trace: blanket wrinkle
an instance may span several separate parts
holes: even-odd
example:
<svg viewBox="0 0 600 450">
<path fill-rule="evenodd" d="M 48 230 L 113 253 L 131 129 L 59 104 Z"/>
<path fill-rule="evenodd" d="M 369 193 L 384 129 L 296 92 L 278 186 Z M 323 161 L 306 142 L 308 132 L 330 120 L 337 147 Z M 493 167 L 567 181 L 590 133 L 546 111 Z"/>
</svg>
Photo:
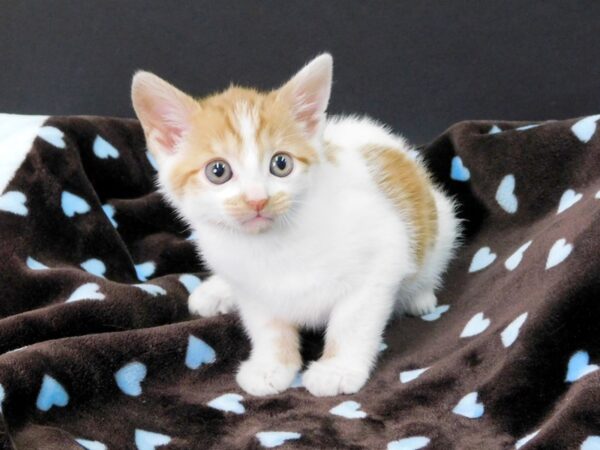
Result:
<svg viewBox="0 0 600 450">
<path fill-rule="evenodd" d="M 261 448 L 410 449 L 587 449 L 600 440 L 600 134 L 596 129 L 597 116 L 547 122 L 465 121 L 452 126 L 420 151 L 436 182 L 455 198 L 465 230 L 465 239 L 446 276 L 436 311 L 420 318 L 395 317 L 387 327 L 377 366 L 368 384 L 356 395 L 316 399 L 297 383 L 279 395 L 261 398 L 248 395 L 235 384 L 235 371 L 250 352 L 250 345 L 236 314 L 207 318 L 190 317 L 186 297 L 209 274 L 192 242 L 190 229 L 156 191 L 154 162 L 147 152 L 142 131 L 136 120 L 85 116 L 64 116 L 38 120 L 40 129 L 30 148 L 13 150 L 27 155 L 0 195 L 0 449 L 257 449 Z M 322 332 L 302 332 L 302 355 L 305 363 L 319 357 L 323 346 Z M 16 128 L 22 116 L 0 115 L 2 129 Z M 0 154 L 0 165 L 11 156 Z"/>
</svg>

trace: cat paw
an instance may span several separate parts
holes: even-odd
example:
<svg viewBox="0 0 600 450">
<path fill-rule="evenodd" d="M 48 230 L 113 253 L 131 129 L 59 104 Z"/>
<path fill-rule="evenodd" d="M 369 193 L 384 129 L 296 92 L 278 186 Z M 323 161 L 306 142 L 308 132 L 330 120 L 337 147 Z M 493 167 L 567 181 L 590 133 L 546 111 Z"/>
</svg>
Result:
<svg viewBox="0 0 600 450">
<path fill-rule="evenodd" d="M 262 361 L 248 360 L 242 363 L 236 377 L 236 381 L 243 390 L 254 396 L 260 396 L 273 395 L 281 392 L 290 387 L 298 372 L 298 368 L 273 362 L 266 363 Z"/>
<path fill-rule="evenodd" d="M 406 314 L 417 317 L 432 313 L 435 309 L 437 304 L 437 298 L 432 290 L 420 292 L 414 296 L 411 300 L 406 303 L 404 310 Z"/>
<path fill-rule="evenodd" d="M 226 314 L 233 311 L 235 307 L 231 291 L 228 285 L 219 278 L 213 276 L 198 286 L 188 298 L 188 306 L 190 313 L 204 317 L 210 317 L 222 314 Z"/>
<path fill-rule="evenodd" d="M 305 388 L 312 394 L 319 397 L 326 396 L 333 396 L 341 394 L 352 394 L 358 392 L 364 385 L 368 379 L 369 375 L 369 371 L 365 368 L 354 367 L 350 364 L 345 364 L 338 361 L 334 358 L 331 359 L 314 361 L 303 374 L 302 381 Z"/>
</svg>

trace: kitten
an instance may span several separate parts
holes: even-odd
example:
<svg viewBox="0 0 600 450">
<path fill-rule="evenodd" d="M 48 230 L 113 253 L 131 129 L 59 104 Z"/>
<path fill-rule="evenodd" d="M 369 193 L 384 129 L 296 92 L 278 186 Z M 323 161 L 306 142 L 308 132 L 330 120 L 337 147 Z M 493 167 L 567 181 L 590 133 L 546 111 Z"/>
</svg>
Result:
<svg viewBox="0 0 600 450">
<path fill-rule="evenodd" d="M 158 162 L 160 190 L 195 230 L 201 255 L 215 275 L 204 281 L 189 297 L 189 311 L 206 317 L 238 310 L 253 345 L 249 359 L 240 366 L 236 381 L 246 392 L 258 396 L 279 393 L 290 386 L 301 366 L 298 327 L 326 328 L 323 356 L 309 365 L 302 378 L 304 386 L 317 397 L 356 393 L 366 382 L 377 357 L 385 325 L 396 308 L 416 316 L 431 312 L 436 306 L 435 290 L 455 248 L 459 227 L 452 201 L 432 183 L 424 166 L 402 137 L 392 134 L 389 129 L 366 117 L 325 117 L 332 83 L 332 57 L 325 53 L 309 63 L 282 87 L 271 92 L 235 87 L 197 101 L 151 73 L 139 72 L 133 77 L 132 101 L 147 138 L 147 145 Z"/>
</svg>

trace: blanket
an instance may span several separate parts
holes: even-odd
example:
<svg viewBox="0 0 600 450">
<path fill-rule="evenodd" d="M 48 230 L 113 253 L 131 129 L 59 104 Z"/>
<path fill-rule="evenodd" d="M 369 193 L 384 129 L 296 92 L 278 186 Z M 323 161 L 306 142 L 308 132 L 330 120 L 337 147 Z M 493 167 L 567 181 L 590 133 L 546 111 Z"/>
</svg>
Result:
<svg viewBox="0 0 600 450">
<path fill-rule="evenodd" d="M 368 384 L 355 395 L 316 399 L 297 383 L 279 395 L 258 398 L 245 393 L 234 383 L 235 370 L 249 354 L 249 342 L 235 313 L 208 319 L 189 316 L 186 297 L 208 274 L 196 252 L 190 231 L 155 190 L 155 166 L 137 120 L 91 117 L 1 116 L 0 121 L 0 395 L 2 415 L 1 447 L 7 449 L 255 449 L 259 448 L 338 449 L 600 449 L 600 132 L 595 129 L 600 116 L 536 123 L 473 121 L 457 123 L 420 151 L 438 183 L 456 198 L 465 230 L 464 241 L 446 276 L 435 312 L 422 317 L 396 317 L 388 325 L 376 367 Z M 304 362 L 320 357 L 323 335 L 313 332 L 302 334 Z"/>
</svg>

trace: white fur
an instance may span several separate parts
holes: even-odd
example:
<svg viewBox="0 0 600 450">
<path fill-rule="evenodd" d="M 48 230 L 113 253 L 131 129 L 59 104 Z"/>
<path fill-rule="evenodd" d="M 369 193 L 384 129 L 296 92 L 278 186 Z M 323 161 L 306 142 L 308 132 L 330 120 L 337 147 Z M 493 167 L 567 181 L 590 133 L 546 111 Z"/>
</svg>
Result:
<svg viewBox="0 0 600 450">
<path fill-rule="evenodd" d="M 327 327 L 327 339 L 335 341 L 338 351 L 334 358 L 312 363 L 304 376 L 304 384 L 314 395 L 332 395 L 356 392 L 366 381 L 376 357 L 384 327 L 396 305 L 415 315 L 429 313 L 436 305 L 434 291 L 452 255 L 458 232 L 458 224 L 451 201 L 439 190 L 435 191 L 439 220 L 439 233 L 436 243 L 419 270 L 412 255 L 410 227 L 388 198 L 380 191 L 359 151 L 364 144 L 371 143 L 393 146 L 400 151 L 409 150 L 402 138 L 394 136 L 371 120 L 353 117 L 331 119 L 325 129 L 325 139 L 342 147 L 335 164 L 321 163 L 312 175 L 312 183 L 304 204 L 295 217 L 293 227 L 275 228 L 263 234 L 250 235 L 207 223 L 194 223 L 203 257 L 215 273 L 230 285 L 246 326 L 259 334 L 268 332 L 268 327 L 253 327 L 249 320 L 278 318 L 302 327 Z M 255 394 L 270 394 L 288 387 L 298 367 L 283 369 L 273 358 L 275 336 L 253 353 L 254 371 L 243 365 L 238 380 L 244 389 Z M 200 293 L 191 295 L 190 307 L 193 312 L 222 309 L 225 299 Z M 215 302 L 221 306 L 198 306 L 203 301 L 207 304 Z"/>
</svg>

